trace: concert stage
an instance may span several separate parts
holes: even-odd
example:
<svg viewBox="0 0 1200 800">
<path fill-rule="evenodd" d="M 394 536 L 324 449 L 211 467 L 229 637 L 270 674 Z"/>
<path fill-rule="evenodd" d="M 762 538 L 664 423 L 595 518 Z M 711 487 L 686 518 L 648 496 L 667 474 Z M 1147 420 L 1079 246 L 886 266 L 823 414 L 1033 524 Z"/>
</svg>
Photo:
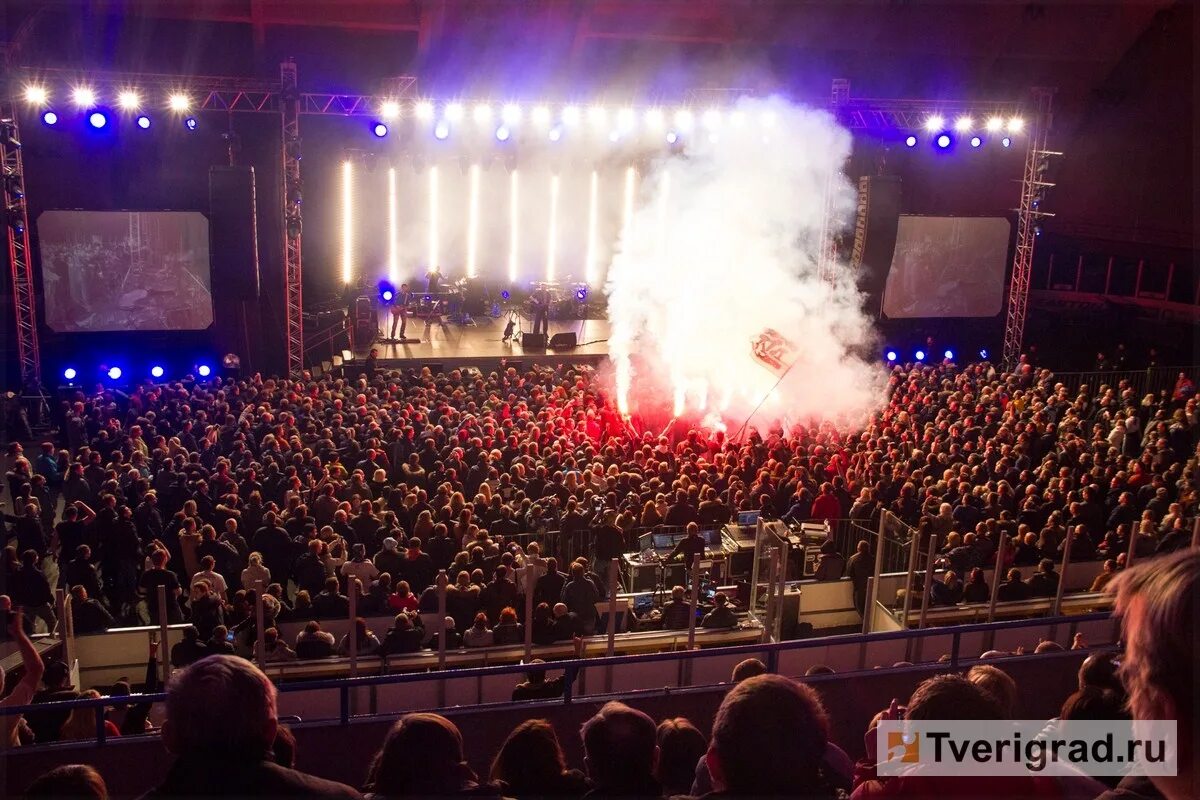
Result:
<svg viewBox="0 0 1200 800">
<path fill-rule="evenodd" d="M 561 364 L 567 362 L 598 364 L 608 356 L 609 320 L 552 320 L 549 325 L 549 336 L 574 331 L 578 344 L 575 348 L 559 350 L 523 348 L 519 342 L 502 342 L 507 316 L 498 319 L 482 316 L 475 318 L 475 325 L 439 324 L 425 325 L 424 321 L 410 317 L 406 333 L 410 340 L 419 336 L 420 343 L 389 343 L 376 339 L 372 346 L 378 349 L 380 368 L 404 368 L 438 364 L 446 368 L 468 366 L 483 368 L 498 368 L 503 361 L 519 361 L 525 364 Z M 382 311 L 379 316 L 379 330 L 384 334 L 390 330 L 391 317 Z M 370 348 L 356 346 L 354 352 L 356 364 L 362 362 Z M 530 330 L 532 324 L 526 319 L 521 319 L 521 329 Z"/>
</svg>

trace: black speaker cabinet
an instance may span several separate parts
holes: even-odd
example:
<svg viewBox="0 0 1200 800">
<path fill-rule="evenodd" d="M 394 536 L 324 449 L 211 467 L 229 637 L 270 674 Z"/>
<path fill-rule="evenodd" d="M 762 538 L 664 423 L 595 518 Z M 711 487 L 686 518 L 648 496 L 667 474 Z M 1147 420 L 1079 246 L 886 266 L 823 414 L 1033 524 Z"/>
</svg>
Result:
<svg viewBox="0 0 1200 800">
<path fill-rule="evenodd" d="M 522 335 L 521 342 L 522 349 L 527 350 L 539 349 L 544 350 L 547 346 L 547 338 L 545 334 L 539 333 L 531 333 L 527 332 Z"/>
<path fill-rule="evenodd" d="M 555 333 L 549 342 L 549 348 L 553 350 L 563 350 L 574 349 L 577 345 L 577 334 L 573 331 Z"/>
</svg>

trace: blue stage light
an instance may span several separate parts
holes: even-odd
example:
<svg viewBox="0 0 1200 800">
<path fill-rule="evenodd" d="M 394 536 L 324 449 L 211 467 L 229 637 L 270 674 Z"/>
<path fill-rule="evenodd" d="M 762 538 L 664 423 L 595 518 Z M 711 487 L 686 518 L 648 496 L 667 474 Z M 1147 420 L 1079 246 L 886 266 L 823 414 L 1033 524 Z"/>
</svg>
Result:
<svg viewBox="0 0 1200 800">
<path fill-rule="evenodd" d="M 164 367 L 156 365 L 151 368 L 150 372 L 152 377 L 156 379 L 162 378 L 165 373 Z"/>
<path fill-rule="evenodd" d="M 200 377 L 205 378 L 209 377 L 211 374 L 211 367 L 205 364 L 201 364 L 197 366 L 197 372 Z"/>
<path fill-rule="evenodd" d="M 105 127 L 107 123 L 107 117 L 103 112 L 95 111 L 89 115 L 88 120 L 89 124 L 94 128 L 101 129 Z"/>
<path fill-rule="evenodd" d="M 381 295 L 382 299 L 386 302 L 391 302 L 394 296 L 392 290 L 384 290 Z"/>
<path fill-rule="evenodd" d="M 918 143 L 918 138 L 914 135 L 908 135 L 905 140 L 905 145 L 910 148 L 915 147 Z"/>
<path fill-rule="evenodd" d="M 988 359 L 988 350 L 985 348 L 979 350 L 979 354 L 980 358 L 984 360 Z"/>
<path fill-rule="evenodd" d="M 375 122 L 372 127 L 372 132 L 376 137 L 381 138 L 385 137 L 388 133 L 388 129 L 387 125 L 381 122 Z"/>
<path fill-rule="evenodd" d="M 558 142 L 562 136 L 562 126 L 556 125 L 549 130 L 548 135 L 549 140 L 553 142 Z"/>
<path fill-rule="evenodd" d="M 945 149 L 949 147 L 951 143 L 951 138 L 949 134 L 943 133 L 937 137 L 936 142 L 937 146 L 942 149 Z"/>
<path fill-rule="evenodd" d="M 382 304 L 388 304 L 392 303 L 396 295 L 396 290 L 394 285 L 389 281 L 386 279 L 379 281 L 377 288 L 379 299 Z"/>
<path fill-rule="evenodd" d="M 65 380 L 69 381 L 73 381 L 77 376 L 77 370 L 72 367 L 67 367 L 63 372 L 63 376 Z"/>
<path fill-rule="evenodd" d="M 1006 136 L 1001 139 L 1001 143 L 1004 148 L 1009 148 L 1011 144 L 1011 138 Z"/>
<path fill-rule="evenodd" d="M 502 291 L 501 295 L 502 299 L 506 301 L 510 299 L 511 294 L 507 289 Z"/>
<path fill-rule="evenodd" d="M 511 133 L 507 125 L 500 125 L 495 132 L 495 136 L 498 141 L 505 142 L 510 138 Z"/>
<path fill-rule="evenodd" d="M 672 130 L 666 134 L 666 139 L 667 143 L 671 144 L 675 144 L 678 140 L 678 136 L 677 132 Z"/>
<path fill-rule="evenodd" d="M 107 370 L 107 374 L 108 378 L 115 381 L 120 379 L 122 375 L 122 370 L 118 367 L 114 366 Z"/>
<path fill-rule="evenodd" d="M 139 115 L 136 119 L 136 125 L 140 128 L 144 130 L 151 128 L 151 120 L 148 116 L 144 115 Z"/>
<path fill-rule="evenodd" d="M 51 110 L 47 110 L 42 115 L 42 120 L 45 125 L 50 126 L 56 125 L 59 119 L 57 113 Z"/>
<path fill-rule="evenodd" d="M 949 361 L 953 361 L 954 356 L 953 350 L 948 349 L 944 351 L 944 358 Z"/>
<path fill-rule="evenodd" d="M 924 360 L 925 356 L 925 352 L 922 350 L 917 350 L 915 354 L 915 360 L 919 362 Z"/>
<path fill-rule="evenodd" d="M 587 291 L 588 291 L 586 287 L 581 287 L 576 290 L 575 295 L 576 299 L 581 302 L 585 301 L 587 297 Z"/>
<path fill-rule="evenodd" d="M 198 123 L 195 117 L 187 117 L 184 121 L 184 126 L 187 130 L 191 131 L 195 131 L 197 127 Z"/>
<path fill-rule="evenodd" d="M 895 350 L 888 350 L 886 353 L 886 357 L 887 361 L 891 362 L 895 362 L 899 356 Z"/>
<path fill-rule="evenodd" d="M 982 141 L 981 137 L 977 136 L 973 136 L 970 140 L 970 144 L 972 148 L 978 148 L 982 145 Z"/>
<path fill-rule="evenodd" d="M 436 125 L 434 131 L 435 138 L 439 140 L 443 140 L 447 139 L 450 133 L 449 124 L 444 120 L 440 120 Z"/>
</svg>

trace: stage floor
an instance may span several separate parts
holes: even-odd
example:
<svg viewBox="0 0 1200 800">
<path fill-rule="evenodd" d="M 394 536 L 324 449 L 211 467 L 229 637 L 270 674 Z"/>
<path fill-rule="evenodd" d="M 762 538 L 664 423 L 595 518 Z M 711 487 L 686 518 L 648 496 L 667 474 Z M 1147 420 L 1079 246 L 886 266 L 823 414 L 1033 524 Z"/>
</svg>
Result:
<svg viewBox="0 0 1200 800">
<path fill-rule="evenodd" d="M 574 331 L 579 344 L 570 350 L 524 349 L 519 343 L 501 341 L 508 317 L 496 319 L 485 316 L 475 319 L 475 325 L 437 324 L 426 327 L 422 320 L 409 319 L 406 334 L 411 339 L 420 336 L 420 343 L 392 343 L 376 340 L 372 346 L 378 349 L 380 365 L 389 367 L 440 364 L 462 366 L 495 366 L 505 359 L 534 363 L 558 364 L 567 361 L 598 363 L 607 357 L 610 326 L 608 320 L 552 320 L 549 324 L 549 335 Z M 391 319 L 380 313 L 379 330 L 385 333 L 389 332 Z M 366 356 L 368 348 L 355 348 L 356 361 Z M 528 319 L 523 319 L 520 326 L 525 330 L 531 329 Z"/>
</svg>

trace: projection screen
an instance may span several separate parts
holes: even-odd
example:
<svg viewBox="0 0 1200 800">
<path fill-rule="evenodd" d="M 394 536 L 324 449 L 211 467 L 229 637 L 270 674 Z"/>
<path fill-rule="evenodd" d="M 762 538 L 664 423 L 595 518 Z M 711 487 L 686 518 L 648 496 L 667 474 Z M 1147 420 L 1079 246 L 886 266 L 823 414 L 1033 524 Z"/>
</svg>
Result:
<svg viewBox="0 0 1200 800">
<path fill-rule="evenodd" d="M 36 224 L 40 246 L 46 326 L 59 333 L 123 331 L 201 330 L 213 324 L 213 312 L 210 277 L 208 220 L 199 212 L 155 212 L 53 210 L 41 213 Z"/>
<path fill-rule="evenodd" d="M 1007 219 L 992 217 L 935 217 L 903 215 L 899 218 L 895 248 L 885 288 L 883 311 L 890 318 L 955 317 L 989 317 L 999 313 L 1003 303 L 1004 280 L 1011 226 Z"/>
</svg>

